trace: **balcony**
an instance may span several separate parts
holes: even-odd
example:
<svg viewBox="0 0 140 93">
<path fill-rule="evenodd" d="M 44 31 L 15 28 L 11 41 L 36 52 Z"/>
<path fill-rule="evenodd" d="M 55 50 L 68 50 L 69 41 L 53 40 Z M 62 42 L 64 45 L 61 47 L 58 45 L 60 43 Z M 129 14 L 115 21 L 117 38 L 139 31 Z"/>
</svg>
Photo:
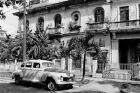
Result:
<svg viewBox="0 0 140 93">
<path fill-rule="evenodd" d="M 123 21 L 115 22 L 110 22 L 106 23 L 108 22 L 100 23 L 92 23 L 94 22 L 90 23 L 87 23 L 88 28 L 86 29 L 92 31 L 100 32 L 104 31 L 108 29 L 111 31 L 123 31 L 121 30 L 127 31 L 132 30 L 130 31 L 135 30 L 139 30 L 140 28 L 140 20 L 131 20 L 127 21 Z"/>
<path fill-rule="evenodd" d="M 87 23 L 87 27 L 89 27 L 86 29 L 95 31 L 99 32 L 103 30 L 106 30 L 108 26 L 108 24 L 104 22 L 100 23 Z"/>
<path fill-rule="evenodd" d="M 128 21 L 113 22 L 110 22 L 110 30 L 133 30 L 131 29 L 135 30 L 140 29 L 140 20 L 130 20 Z"/>
<path fill-rule="evenodd" d="M 64 28 L 63 27 L 59 28 L 53 27 L 55 28 L 49 28 L 47 29 L 47 33 L 51 35 L 52 36 L 61 36 L 63 32 Z"/>
</svg>

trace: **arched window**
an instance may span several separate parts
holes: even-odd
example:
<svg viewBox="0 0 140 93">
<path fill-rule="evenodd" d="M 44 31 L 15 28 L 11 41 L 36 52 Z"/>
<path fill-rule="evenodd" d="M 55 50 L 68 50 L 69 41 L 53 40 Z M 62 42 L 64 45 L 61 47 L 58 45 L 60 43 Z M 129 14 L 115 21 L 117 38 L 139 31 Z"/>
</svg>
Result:
<svg viewBox="0 0 140 93">
<path fill-rule="evenodd" d="M 77 23 L 77 25 L 80 25 L 81 21 L 81 15 L 79 11 L 76 11 L 72 13 L 72 18 L 73 22 Z"/>
<path fill-rule="evenodd" d="M 54 18 L 55 27 L 60 27 L 61 23 L 61 19 L 62 21 L 61 16 L 60 14 L 56 14 Z"/>
<path fill-rule="evenodd" d="M 26 20 L 26 31 L 29 31 L 29 20 Z"/>
<path fill-rule="evenodd" d="M 38 29 L 38 30 L 43 31 L 44 29 L 44 21 L 43 17 L 39 17 L 41 18 L 38 18 L 38 27 L 37 25 Z"/>
<path fill-rule="evenodd" d="M 103 22 L 104 22 L 104 9 L 101 7 L 97 7 L 95 10 L 95 22 L 100 22 L 98 23 Z"/>
</svg>

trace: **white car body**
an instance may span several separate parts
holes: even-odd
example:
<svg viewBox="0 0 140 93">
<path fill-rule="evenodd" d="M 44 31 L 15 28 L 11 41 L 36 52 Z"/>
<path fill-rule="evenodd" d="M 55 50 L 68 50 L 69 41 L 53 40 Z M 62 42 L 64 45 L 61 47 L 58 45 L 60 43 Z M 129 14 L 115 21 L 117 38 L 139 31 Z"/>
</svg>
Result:
<svg viewBox="0 0 140 93">
<path fill-rule="evenodd" d="M 73 83 L 74 77 L 75 76 L 68 71 L 60 69 L 53 67 L 54 63 L 54 62 L 49 61 L 45 60 L 28 60 L 30 61 L 23 62 L 19 68 L 14 72 L 13 73 L 12 77 L 16 79 L 17 79 L 17 75 L 20 79 L 20 81 L 29 81 L 34 82 L 45 83 L 53 80 L 54 81 L 56 85 L 72 85 L 74 82 Z"/>
</svg>

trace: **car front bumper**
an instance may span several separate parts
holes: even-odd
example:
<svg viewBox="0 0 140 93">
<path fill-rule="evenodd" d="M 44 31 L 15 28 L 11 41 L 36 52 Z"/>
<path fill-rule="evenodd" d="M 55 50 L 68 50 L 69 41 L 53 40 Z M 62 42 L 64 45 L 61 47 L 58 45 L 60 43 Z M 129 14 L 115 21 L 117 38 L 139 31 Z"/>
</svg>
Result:
<svg viewBox="0 0 140 93">
<path fill-rule="evenodd" d="M 62 85 L 66 85 L 75 84 L 75 82 L 73 81 L 68 82 L 64 81 L 61 81 L 57 82 L 57 84 Z"/>
</svg>

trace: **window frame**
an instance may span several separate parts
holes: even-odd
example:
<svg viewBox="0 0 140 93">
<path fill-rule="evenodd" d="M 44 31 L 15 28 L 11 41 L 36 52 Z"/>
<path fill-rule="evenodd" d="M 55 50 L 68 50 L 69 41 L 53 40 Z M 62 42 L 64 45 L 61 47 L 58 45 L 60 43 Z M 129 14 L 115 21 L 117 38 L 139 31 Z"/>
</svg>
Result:
<svg viewBox="0 0 140 93">
<path fill-rule="evenodd" d="M 37 25 L 37 29 L 35 30 L 43 31 L 44 29 L 44 18 L 43 17 L 39 17 L 38 20 Z"/>
<path fill-rule="evenodd" d="M 71 17 L 72 21 L 77 23 L 79 26 L 81 23 L 81 13 L 78 11 L 74 11 L 73 13 L 72 11 Z M 78 20 L 76 22 L 74 19 L 75 15 L 78 15 Z"/>
<path fill-rule="evenodd" d="M 105 20 L 105 13 L 104 8 L 100 7 L 96 7 L 94 12 L 95 22 L 98 23 L 103 23 Z"/>
<path fill-rule="evenodd" d="M 41 65 L 42 64 L 38 62 L 33 62 L 33 69 L 41 69 Z M 40 66 L 39 68 L 35 67 L 34 68 L 34 64 L 35 64 L 38 63 Z"/>
<path fill-rule="evenodd" d="M 59 28 L 62 23 L 62 16 L 60 14 L 56 14 L 54 17 L 54 27 Z"/>
<path fill-rule="evenodd" d="M 20 68 L 24 68 L 25 67 L 25 63 L 22 63 L 20 66 Z M 21 66 L 24 65 L 23 67 Z"/>
<path fill-rule="evenodd" d="M 25 68 L 32 68 L 33 64 L 32 62 L 26 62 L 25 65 Z M 31 63 L 31 67 L 27 67 L 26 65 L 29 63 Z"/>
<path fill-rule="evenodd" d="M 119 26 L 129 26 L 129 22 L 128 21 L 130 20 L 129 15 L 130 17 L 129 12 L 129 6 L 123 6 L 121 7 L 120 8 L 120 19 L 121 25 Z"/>
</svg>

